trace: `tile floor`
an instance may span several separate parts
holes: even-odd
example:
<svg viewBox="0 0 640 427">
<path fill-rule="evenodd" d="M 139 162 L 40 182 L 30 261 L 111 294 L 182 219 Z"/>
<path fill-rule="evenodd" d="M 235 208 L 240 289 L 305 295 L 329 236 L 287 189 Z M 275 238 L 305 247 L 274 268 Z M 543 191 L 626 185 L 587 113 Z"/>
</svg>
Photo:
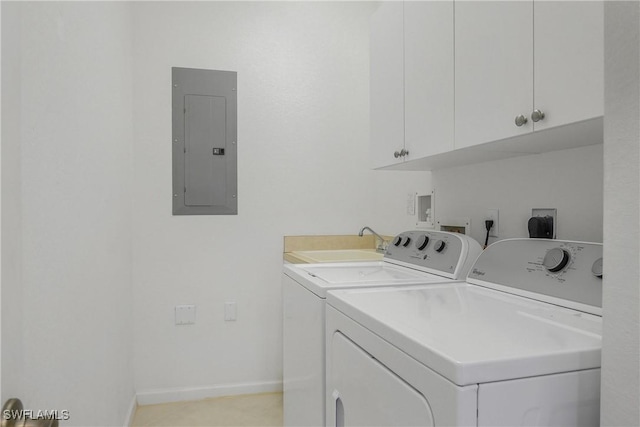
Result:
<svg viewBox="0 0 640 427">
<path fill-rule="evenodd" d="M 133 420 L 132 427 L 194 427 L 217 426 L 283 426 L 282 403 L 282 393 L 263 393 L 259 394 L 223 397 L 192 401 L 140 406 L 137 409 Z"/>
</svg>

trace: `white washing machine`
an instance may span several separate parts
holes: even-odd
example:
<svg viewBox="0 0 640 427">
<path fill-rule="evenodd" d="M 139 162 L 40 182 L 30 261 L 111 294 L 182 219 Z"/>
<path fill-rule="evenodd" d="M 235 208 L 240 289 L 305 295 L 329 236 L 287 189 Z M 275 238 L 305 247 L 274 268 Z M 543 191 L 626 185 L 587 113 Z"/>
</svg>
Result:
<svg viewBox="0 0 640 427">
<path fill-rule="evenodd" d="M 283 306 L 284 310 L 283 345 L 284 426 L 325 426 L 325 300 L 327 291 L 335 289 L 446 283 L 463 281 L 469 269 L 482 250 L 478 242 L 465 235 L 435 231 L 408 231 L 396 236 L 385 252 L 383 261 L 327 264 L 285 264 L 283 274 Z"/>
<path fill-rule="evenodd" d="M 484 251 L 471 269 L 466 283 L 443 285 L 330 291 L 327 297 L 327 425 L 338 426 L 522 426 L 599 426 L 600 388 L 600 364 L 602 337 L 602 248 L 601 244 L 537 239 L 513 239 L 496 242 Z"/>
</svg>

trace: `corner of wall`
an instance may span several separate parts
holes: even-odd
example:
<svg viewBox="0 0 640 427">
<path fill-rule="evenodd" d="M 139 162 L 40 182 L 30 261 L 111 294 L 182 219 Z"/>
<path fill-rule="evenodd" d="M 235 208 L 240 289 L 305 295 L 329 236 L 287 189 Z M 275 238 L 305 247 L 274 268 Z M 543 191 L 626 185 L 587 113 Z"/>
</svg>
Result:
<svg viewBox="0 0 640 427">
<path fill-rule="evenodd" d="M 1 175 L 1 222 L 1 290 L 0 307 L 2 319 L 1 326 L 2 343 L 1 356 L 1 388 L 2 402 L 8 397 L 16 397 L 22 394 L 23 360 L 22 327 L 23 311 L 22 282 L 21 274 L 22 264 L 21 239 L 22 224 L 21 217 L 21 110 L 21 21 L 22 5 L 18 2 L 2 2 L 0 6 L 2 13 L 1 29 L 2 33 L 2 84 Z"/>
<path fill-rule="evenodd" d="M 640 366 L 637 362 L 640 358 L 640 186 L 640 6 L 639 2 L 605 1 L 605 62 L 604 181 L 604 248 L 605 270 L 603 292 L 603 332 L 601 402 L 601 425 L 640 425 Z"/>
</svg>

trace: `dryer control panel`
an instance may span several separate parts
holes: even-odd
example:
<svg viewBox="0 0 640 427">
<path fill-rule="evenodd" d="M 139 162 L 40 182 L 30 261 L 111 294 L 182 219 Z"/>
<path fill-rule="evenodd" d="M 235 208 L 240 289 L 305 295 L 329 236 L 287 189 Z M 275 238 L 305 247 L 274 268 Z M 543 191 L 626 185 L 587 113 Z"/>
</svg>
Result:
<svg viewBox="0 0 640 427">
<path fill-rule="evenodd" d="M 483 252 L 469 272 L 468 279 L 470 283 L 478 284 L 517 294 L 599 314 L 602 303 L 602 244 L 595 243 L 539 239 L 506 239 L 494 243 Z"/>
<path fill-rule="evenodd" d="M 469 261 L 473 262 L 482 250 L 478 242 L 468 236 L 454 233 L 438 231 L 415 230 L 403 232 L 395 237 L 387 247 L 384 258 L 386 261 L 438 274 L 443 273 L 449 277 L 457 279 L 464 279 L 466 272 L 464 267 Z"/>
</svg>

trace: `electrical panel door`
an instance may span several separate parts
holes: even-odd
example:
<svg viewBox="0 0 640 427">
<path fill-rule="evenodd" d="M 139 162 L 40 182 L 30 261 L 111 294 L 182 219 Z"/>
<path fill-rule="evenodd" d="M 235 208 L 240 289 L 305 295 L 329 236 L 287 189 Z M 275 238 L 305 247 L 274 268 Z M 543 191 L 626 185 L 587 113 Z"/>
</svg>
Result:
<svg viewBox="0 0 640 427">
<path fill-rule="evenodd" d="M 237 72 L 181 68 L 173 67 L 172 73 L 173 171 L 173 215 L 212 215 L 237 214 Z"/>
</svg>

